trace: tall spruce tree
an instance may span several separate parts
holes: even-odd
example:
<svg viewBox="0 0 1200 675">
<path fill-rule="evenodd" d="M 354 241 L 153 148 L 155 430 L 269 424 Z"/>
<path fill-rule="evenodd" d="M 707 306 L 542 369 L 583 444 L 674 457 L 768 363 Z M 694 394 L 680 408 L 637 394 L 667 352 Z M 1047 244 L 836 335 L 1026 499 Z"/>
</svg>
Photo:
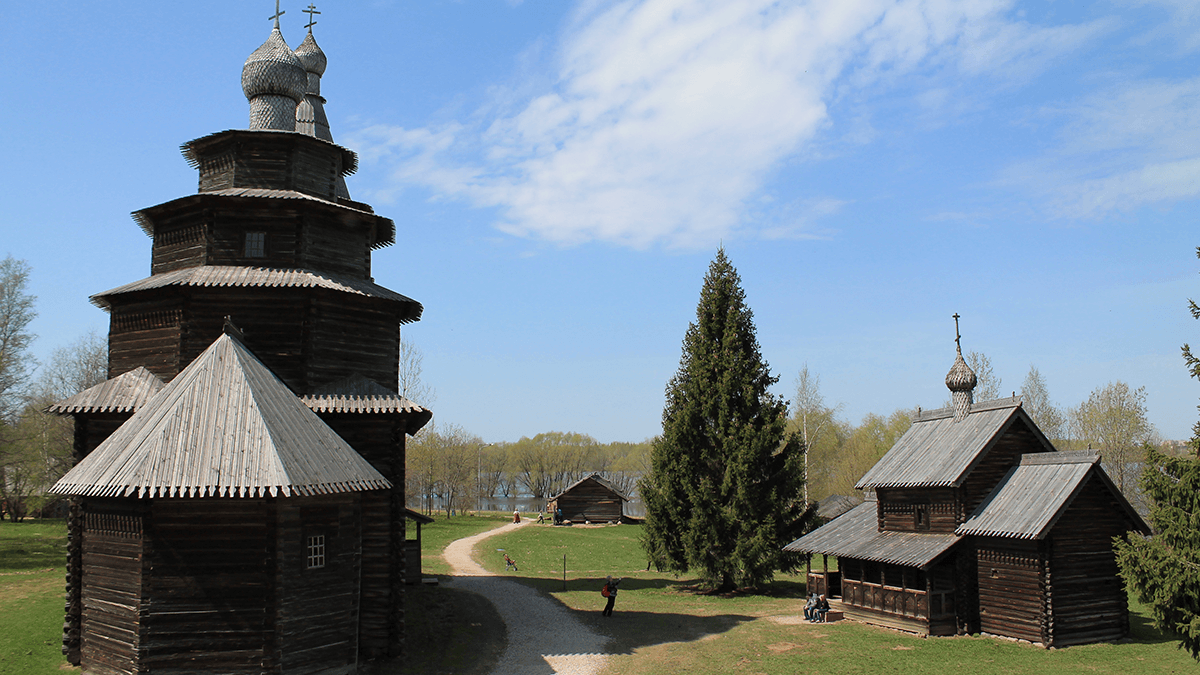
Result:
<svg viewBox="0 0 1200 675">
<path fill-rule="evenodd" d="M 1177 458 L 1167 456 L 1153 448 L 1147 448 L 1145 463 L 1141 478 L 1142 488 L 1151 501 L 1150 519 L 1154 534 L 1147 539 L 1136 534 L 1114 540 L 1119 565 L 1126 582 L 1138 593 L 1140 601 L 1149 606 L 1155 627 L 1180 637 L 1180 645 L 1200 661 L 1200 421 L 1194 427 L 1192 447 L 1197 456 Z M 1182 349 L 1185 361 L 1192 376 L 1200 380 L 1200 361 L 1186 343 Z M 1200 308 L 1195 301 L 1189 299 L 1189 308 L 1194 318 L 1200 319 Z"/>
<path fill-rule="evenodd" d="M 640 483 L 647 516 L 642 538 L 647 555 L 663 569 L 697 572 L 706 585 L 722 590 L 756 587 L 770 580 L 777 569 L 794 569 L 798 559 L 782 551 L 782 547 L 811 528 L 816 511 L 803 502 L 803 446 L 796 433 L 787 433 L 787 404 L 767 390 L 777 381 L 761 356 L 750 309 L 746 305 L 739 275 L 720 248 L 706 275 L 695 319 L 686 332 L 680 366 L 667 386 L 662 436 L 653 443 L 651 471 Z"/>
</svg>

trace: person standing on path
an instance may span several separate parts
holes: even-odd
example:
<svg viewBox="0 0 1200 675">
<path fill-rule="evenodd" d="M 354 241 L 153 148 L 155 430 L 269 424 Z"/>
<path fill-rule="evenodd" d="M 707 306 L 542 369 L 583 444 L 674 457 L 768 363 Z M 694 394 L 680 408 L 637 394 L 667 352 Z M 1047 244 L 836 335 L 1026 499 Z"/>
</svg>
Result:
<svg viewBox="0 0 1200 675">
<path fill-rule="evenodd" d="M 620 579 L 614 582 L 612 576 L 610 575 L 606 577 L 606 582 L 602 592 L 607 598 L 607 603 L 602 613 L 603 616 L 611 617 L 613 612 L 615 601 L 617 594 L 617 589 Z"/>
</svg>

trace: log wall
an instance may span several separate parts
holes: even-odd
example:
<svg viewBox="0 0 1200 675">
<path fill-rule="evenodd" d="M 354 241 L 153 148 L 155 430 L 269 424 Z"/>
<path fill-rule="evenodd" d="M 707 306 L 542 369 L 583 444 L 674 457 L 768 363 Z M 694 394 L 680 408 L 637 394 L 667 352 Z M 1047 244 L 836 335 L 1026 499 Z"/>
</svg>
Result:
<svg viewBox="0 0 1200 675">
<path fill-rule="evenodd" d="M 271 631 L 267 609 L 272 595 L 271 570 L 273 517 L 274 506 L 264 499 L 207 498 L 199 499 L 153 499 L 147 530 L 153 546 L 152 577 L 147 591 L 148 603 L 143 621 L 144 647 L 143 670 L 163 675 L 205 672 L 260 674 L 264 670 L 265 646 Z"/>
<path fill-rule="evenodd" d="M 1058 646 L 1120 639 L 1129 633 L 1127 596 L 1120 578 L 1112 547 L 1112 537 L 1124 535 L 1130 525 L 1112 495 L 1093 475 L 1050 533 L 1047 572 L 1047 604 L 1051 615 L 1050 646 Z"/>
<path fill-rule="evenodd" d="M 878 502 L 877 511 L 880 529 L 891 531 L 920 531 L 953 533 L 959 524 L 958 517 L 959 510 L 958 495 L 954 488 L 878 488 L 877 492 Z M 922 514 L 918 520 L 918 512 Z"/>
<path fill-rule="evenodd" d="M 358 493 L 279 500 L 275 545 L 274 660 L 284 673 L 300 675 L 354 673 L 358 662 L 359 591 L 361 544 L 360 524 L 362 515 Z M 309 568 L 308 538 L 315 535 L 325 536 L 325 562 L 323 567 Z"/>
<path fill-rule="evenodd" d="M 1037 643 L 1046 644 L 1046 631 L 1049 625 L 1044 606 L 1044 585 L 1042 555 L 1037 541 L 990 538 L 978 538 L 976 542 L 977 569 L 978 575 L 980 630 L 997 635 L 1019 638 Z"/>
<path fill-rule="evenodd" d="M 111 312 L 109 339 L 109 378 L 115 377 L 141 366 L 168 382 L 183 366 L 180 361 L 182 312 L 183 302 L 180 298 L 169 295 L 153 300 L 114 304 Z"/>
<path fill-rule="evenodd" d="M 80 658 L 85 672 L 97 675 L 123 675 L 141 672 L 144 650 L 142 628 L 146 607 L 142 601 L 147 549 L 143 534 L 143 505 L 132 499 L 116 500 L 88 499 L 82 507 L 81 523 L 82 541 Z"/>
</svg>

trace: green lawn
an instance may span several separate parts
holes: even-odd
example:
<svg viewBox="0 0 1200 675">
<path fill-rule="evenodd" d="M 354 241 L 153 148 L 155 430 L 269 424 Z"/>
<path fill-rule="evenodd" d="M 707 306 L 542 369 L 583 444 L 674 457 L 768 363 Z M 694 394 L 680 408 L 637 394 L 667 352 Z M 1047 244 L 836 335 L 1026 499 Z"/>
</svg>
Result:
<svg viewBox="0 0 1200 675">
<path fill-rule="evenodd" d="M 4 675 L 41 675 L 60 672 L 66 665 L 61 649 L 63 615 L 66 537 L 65 523 L 61 520 L 27 520 L 20 523 L 0 522 L 0 672 Z"/>
<path fill-rule="evenodd" d="M 610 673 L 765 673 L 771 675 L 797 673 L 940 673 L 961 671 L 975 675 L 1010 673 L 1195 673 L 1200 666 L 1150 626 L 1145 610 L 1131 599 L 1133 637 L 1120 644 L 1099 644 L 1052 650 L 995 638 L 924 638 L 847 621 L 822 626 L 802 622 L 803 575 L 779 575 L 773 585 L 757 595 L 712 596 L 696 592 L 694 579 L 646 570 L 646 561 L 637 542 L 638 526 L 622 525 L 585 528 L 534 526 L 486 540 L 476 548 L 476 558 L 489 569 L 545 591 L 573 610 L 581 620 L 613 638 Z M 604 620 L 598 615 L 605 602 L 599 592 L 606 574 L 623 577 L 614 617 Z M 499 548 L 518 561 L 520 572 L 506 572 Z M 562 579 L 562 555 L 567 555 L 566 591 Z"/>
<path fill-rule="evenodd" d="M 442 556 L 442 552 L 450 542 L 502 526 L 512 520 L 511 514 L 488 512 L 484 511 L 477 515 L 461 515 L 448 519 L 441 515 L 434 515 L 435 523 L 422 526 L 421 532 L 422 542 L 422 574 L 429 576 L 435 575 L 444 576 L 450 575 L 450 568 Z M 415 538 L 415 524 L 410 521 L 407 526 L 410 531 L 409 538 Z"/>
</svg>

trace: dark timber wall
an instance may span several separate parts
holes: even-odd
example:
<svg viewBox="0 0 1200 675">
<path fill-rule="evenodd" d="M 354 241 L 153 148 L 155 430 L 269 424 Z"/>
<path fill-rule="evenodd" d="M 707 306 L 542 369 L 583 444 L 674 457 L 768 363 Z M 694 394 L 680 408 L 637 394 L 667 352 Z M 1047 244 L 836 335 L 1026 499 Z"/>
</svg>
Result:
<svg viewBox="0 0 1200 675">
<path fill-rule="evenodd" d="M 1119 578 L 1111 538 L 1125 534 L 1130 524 L 1114 515 L 1124 512 L 1094 474 L 1052 530 L 1049 538 L 1049 562 L 1047 566 L 1047 604 L 1052 614 L 1050 638 L 1054 647 L 1123 638 L 1129 631 L 1127 596 Z"/>
<path fill-rule="evenodd" d="M 959 524 L 957 494 L 953 488 L 878 488 L 878 502 L 879 526 L 881 530 L 896 531 L 923 531 L 947 533 L 953 533 Z"/>
<path fill-rule="evenodd" d="M 89 500 L 89 512 L 84 516 L 82 526 L 82 554 L 89 563 L 82 568 L 81 580 L 82 634 L 80 651 L 90 665 L 89 672 L 96 675 L 112 675 L 138 672 L 143 657 L 139 624 L 148 609 L 143 603 L 144 563 L 143 506 L 132 500 Z"/>
<path fill-rule="evenodd" d="M 1044 583 L 1039 544 L 1035 541 L 988 538 L 981 538 L 976 541 L 980 614 L 980 629 L 985 632 L 1027 640 L 1032 642 L 1045 643 L 1048 624 L 1044 603 Z"/>
</svg>

